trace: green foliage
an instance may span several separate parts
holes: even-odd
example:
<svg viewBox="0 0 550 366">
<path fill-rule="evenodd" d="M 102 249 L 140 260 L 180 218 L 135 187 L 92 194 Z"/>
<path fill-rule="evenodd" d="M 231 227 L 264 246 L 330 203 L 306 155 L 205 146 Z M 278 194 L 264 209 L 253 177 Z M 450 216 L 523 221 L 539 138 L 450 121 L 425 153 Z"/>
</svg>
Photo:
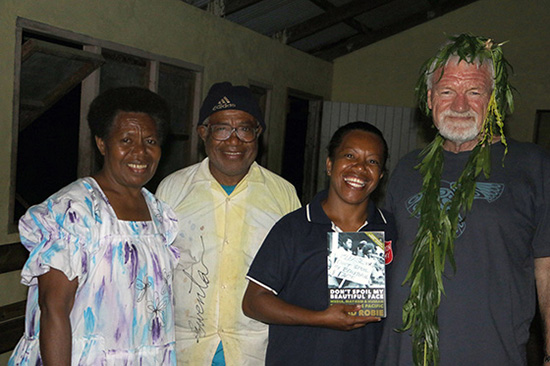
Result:
<svg viewBox="0 0 550 366">
<path fill-rule="evenodd" d="M 450 37 L 450 42 L 422 66 L 421 75 L 416 87 L 417 98 L 420 108 L 429 115 L 430 111 L 427 105 L 427 86 L 426 82 L 428 75 L 445 66 L 450 57 L 455 56 L 469 63 L 491 60 L 494 67 L 495 87 L 491 95 L 479 142 L 473 150 L 463 171 L 453 187 L 454 195 L 451 200 L 443 204 L 440 198 L 440 185 L 443 168 L 443 147 L 444 139 L 440 134 L 421 152 L 422 162 L 417 166 L 423 178 L 421 198 L 413 215 L 420 215 L 419 228 L 413 244 L 412 260 L 404 282 L 410 285 L 411 291 L 403 307 L 403 326 L 399 331 L 411 330 L 413 346 L 413 360 L 416 365 L 439 365 L 439 331 L 437 314 L 442 295 L 444 295 L 443 276 L 447 260 L 456 272 L 454 257 L 454 243 L 460 217 L 465 218 L 473 203 L 477 178 L 482 172 L 487 179 L 491 171 L 490 148 L 498 127 L 502 143 L 506 144 L 503 128 L 505 112 L 513 112 L 512 88 L 508 82 L 508 70 L 510 66 L 504 57 L 501 48 L 502 44 L 494 45 L 491 39 L 466 34 Z"/>
</svg>

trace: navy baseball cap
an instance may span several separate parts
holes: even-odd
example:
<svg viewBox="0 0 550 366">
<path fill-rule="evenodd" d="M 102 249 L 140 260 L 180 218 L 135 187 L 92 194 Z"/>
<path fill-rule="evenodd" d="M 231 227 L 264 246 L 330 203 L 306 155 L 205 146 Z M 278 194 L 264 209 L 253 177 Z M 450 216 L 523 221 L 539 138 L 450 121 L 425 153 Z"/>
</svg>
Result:
<svg viewBox="0 0 550 366">
<path fill-rule="evenodd" d="M 254 117 L 260 124 L 264 131 L 266 128 L 264 118 L 257 99 L 248 87 L 244 86 L 234 86 L 229 82 L 222 82 L 212 85 L 200 109 L 198 125 L 202 125 L 207 118 L 214 113 L 225 110 L 240 110 L 248 113 Z"/>
</svg>

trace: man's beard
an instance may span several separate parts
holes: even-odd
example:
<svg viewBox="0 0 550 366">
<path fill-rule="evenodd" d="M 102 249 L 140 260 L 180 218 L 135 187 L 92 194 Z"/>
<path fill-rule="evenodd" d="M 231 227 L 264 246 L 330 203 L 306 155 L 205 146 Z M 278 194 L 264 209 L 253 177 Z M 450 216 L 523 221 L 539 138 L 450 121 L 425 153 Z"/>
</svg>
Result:
<svg viewBox="0 0 550 366">
<path fill-rule="evenodd" d="M 446 139 L 455 143 L 461 144 L 476 139 L 480 131 L 478 122 L 479 114 L 471 110 L 463 113 L 455 112 L 450 110 L 446 110 L 439 115 L 439 124 L 438 129 L 440 134 Z M 470 117 L 470 119 L 463 121 L 448 120 L 447 117 L 456 117 L 465 118 Z"/>
</svg>

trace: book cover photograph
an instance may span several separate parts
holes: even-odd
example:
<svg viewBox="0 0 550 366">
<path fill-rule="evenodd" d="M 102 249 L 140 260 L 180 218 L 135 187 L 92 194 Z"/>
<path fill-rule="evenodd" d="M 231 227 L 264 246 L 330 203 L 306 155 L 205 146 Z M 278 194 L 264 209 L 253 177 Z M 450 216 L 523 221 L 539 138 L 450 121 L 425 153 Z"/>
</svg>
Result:
<svg viewBox="0 0 550 366">
<path fill-rule="evenodd" d="M 330 305 L 339 304 L 355 305 L 362 304 L 361 310 L 352 315 L 386 317 L 385 255 L 384 231 L 371 231 L 369 232 L 328 232 L 328 292 Z"/>
</svg>

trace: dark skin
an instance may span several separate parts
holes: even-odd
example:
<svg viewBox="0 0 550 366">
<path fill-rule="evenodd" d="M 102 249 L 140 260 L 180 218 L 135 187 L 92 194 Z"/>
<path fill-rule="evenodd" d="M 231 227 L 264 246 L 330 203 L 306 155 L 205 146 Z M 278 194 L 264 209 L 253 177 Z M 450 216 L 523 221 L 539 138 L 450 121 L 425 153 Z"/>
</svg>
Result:
<svg viewBox="0 0 550 366">
<path fill-rule="evenodd" d="M 355 231 L 361 228 L 367 219 L 366 210 L 370 193 L 375 189 L 382 175 L 382 169 L 380 165 L 383 155 L 383 148 L 382 141 L 374 134 L 362 131 L 350 131 L 343 139 L 333 158 L 327 159 L 327 171 L 332 180 L 327 199 L 322 204 L 323 209 L 329 218 L 344 231 Z M 361 305 L 346 305 L 338 304 L 321 311 L 312 310 L 291 304 L 279 298 L 271 291 L 255 283 L 250 280 L 243 299 L 242 308 L 245 315 L 268 324 L 295 325 L 323 327 L 338 330 L 351 330 L 363 327 L 368 323 L 380 321 L 380 317 L 351 316 L 349 312 L 355 312 L 361 309 Z"/>
<path fill-rule="evenodd" d="M 197 129 L 198 134 L 204 142 L 206 153 L 209 159 L 209 167 L 210 171 L 214 177 L 220 184 L 229 186 L 236 185 L 241 181 L 248 172 L 258 153 L 258 138 L 251 142 L 245 142 L 240 140 L 235 132 L 225 141 L 218 141 L 212 138 L 209 132 L 208 127 L 204 125 L 200 125 Z M 262 131 L 254 117 L 248 113 L 240 110 L 221 110 L 210 115 L 208 125 L 225 125 L 233 127 L 248 127 L 252 129 L 258 128 L 258 137 Z"/>
<path fill-rule="evenodd" d="M 360 328 L 364 326 L 369 322 L 380 321 L 380 318 L 373 317 L 353 316 L 348 313 L 358 311 L 362 307 L 359 305 L 345 305 L 339 304 L 329 307 L 322 311 L 316 311 L 290 304 L 280 299 L 270 291 L 260 286 L 253 282 L 249 282 L 247 289 L 245 293 L 242 306 L 244 314 L 259 321 L 270 324 L 293 325 L 304 325 L 329 328 L 339 330 L 350 330 Z"/>
<path fill-rule="evenodd" d="M 346 232 L 352 232 L 356 231 L 362 227 L 367 219 L 366 213 L 362 207 L 360 207 L 364 205 L 359 205 L 353 208 L 351 212 L 342 207 L 338 205 L 333 206 L 327 203 L 328 197 L 322 204 L 324 210 L 327 215 L 339 228 Z"/>
<path fill-rule="evenodd" d="M 367 208 L 370 195 L 376 188 L 383 175 L 382 161 L 384 153 L 383 144 L 379 137 L 372 133 L 364 131 L 351 131 L 343 137 L 341 144 L 334 152 L 334 156 L 327 158 L 326 165 L 327 174 L 330 178 L 329 192 L 327 198 L 322 204 L 323 209 L 328 217 L 343 231 L 356 231 L 363 226 L 367 218 Z"/>
<path fill-rule="evenodd" d="M 150 216 L 145 199 L 141 192 L 142 187 L 151 179 L 155 172 L 160 158 L 161 152 L 155 124 L 152 118 L 143 113 L 121 112 L 116 116 L 108 138 L 102 139 L 96 136 L 96 143 L 100 152 L 105 158 L 104 167 L 94 177 L 104 192 L 119 219 L 131 221 L 150 221 Z"/>
<path fill-rule="evenodd" d="M 160 145 L 154 120 L 145 113 L 120 112 L 115 117 L 108 137 L 104 140 L 96 136 L 96 143 L 100 152 L 105 157 L 103 169 L 93 177 L 108 198 L 110 204 L 119 220 L 138 221 L 147 221 L 151 219 L 147 204 L 140 189 L 151 179 L 155 172 L 160 158 Z M 71 366 L 72 335 L 70 317 L 78 285 L 78 279 L 69 280 L 65 274 L 51 267 L 50 271 L 38 277 L 40 316 L 40 349 L 43 366 Z"/>
<path fill-rule="evenodd" d="M 72 309 L 76 292 L 78 285 L 78 279 L 70 281 L 63 272 L 52 268 L 50 271 L 38 277 L 39 300 L 39 304 L 41 312 L 40 323 L 40 349 L 43 365 L 57 365 L 62 366 L 67 365 L 71 365 L 71 345 L 72 341 L 71 334 L 70 313 Z"/>
</svg>

